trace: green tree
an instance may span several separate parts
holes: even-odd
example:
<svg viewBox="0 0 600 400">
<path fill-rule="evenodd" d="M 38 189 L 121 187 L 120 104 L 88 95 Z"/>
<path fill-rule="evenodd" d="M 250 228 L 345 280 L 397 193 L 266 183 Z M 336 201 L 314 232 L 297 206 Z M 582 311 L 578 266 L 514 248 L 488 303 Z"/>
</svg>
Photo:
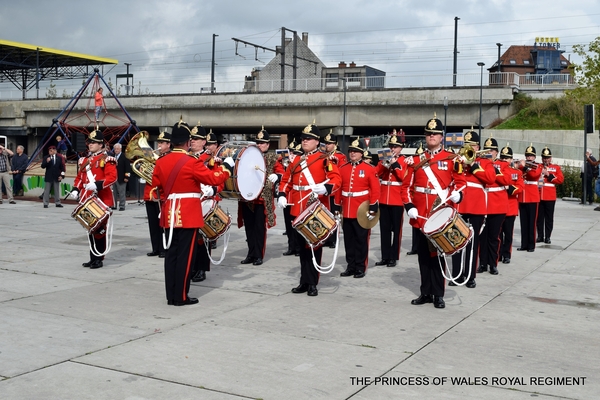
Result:
<svg viewBox="0 0 600 400">
<path fill-rule="evenodd" d="M 582 63 L 571 63 L 572 73 L 577 81 L 578 87 L 573 90 L 568 92 L 567 96 L 574 98 L 579 105 L 590 104 L 595 104 L 596 116 L 596 120 L 598 120 L 600 100 L 600 37 L 598 37 L 587 45 L 578 44 L 573 46 L 573 52 L 582 58 Z"/>
</svg>

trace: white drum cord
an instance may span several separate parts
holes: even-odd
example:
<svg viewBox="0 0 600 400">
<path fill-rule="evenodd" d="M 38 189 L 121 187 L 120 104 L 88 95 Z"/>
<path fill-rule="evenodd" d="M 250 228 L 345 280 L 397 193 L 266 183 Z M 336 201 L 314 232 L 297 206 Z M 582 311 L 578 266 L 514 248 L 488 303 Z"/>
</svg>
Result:
<svg viewBox="0 0 600 400">
<path fill-rule="evenodd" d="M 94 234 L 92 233 L 88 234 L 87 239 L 88 237 L 88 242 L 91 253 L 95 256 L 98 257 L 104 256 L 109 253 L 112 244 L 113 228 L 112 216 L 109 215 L 107 224 L 106 225 L 107 234 L 106 238 L 107 242 L 106 248 L 104 252 L 99 252 L 96 247 L 95 243 L 89 238 Z"/>
</svg>

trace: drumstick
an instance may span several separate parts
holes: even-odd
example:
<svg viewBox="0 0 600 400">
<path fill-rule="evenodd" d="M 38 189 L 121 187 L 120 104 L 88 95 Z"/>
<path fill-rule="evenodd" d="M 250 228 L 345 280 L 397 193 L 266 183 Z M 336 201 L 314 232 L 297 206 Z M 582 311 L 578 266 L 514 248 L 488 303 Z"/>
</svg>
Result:
<svg viewBox="0 0 600 400">
<path fill-rule="evenodd" d="M 257 165 L 255 165 L 255 170 L 259 170 L 266 174 L 266 171 L 262 169 Z"/>
<path fill-rule="evenodd" d="M 446 198 L 446 199 L 433 209 L 432 212 L 435 211 L 442 206 L 447 202 L 449 198 Z M 455 192 L 460 192 L 467 186 L 464 186 L 462 187 Z"/>
</svg>

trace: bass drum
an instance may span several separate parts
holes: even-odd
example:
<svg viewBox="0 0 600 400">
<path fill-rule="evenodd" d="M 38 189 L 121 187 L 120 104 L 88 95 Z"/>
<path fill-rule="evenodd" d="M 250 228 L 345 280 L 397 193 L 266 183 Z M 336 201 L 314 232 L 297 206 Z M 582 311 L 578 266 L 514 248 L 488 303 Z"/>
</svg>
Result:
<svg viewBox="0 0 600 400">
<path fill-rule="evenodd" d="M 233 175 L 226 181 L 224 190 L 218 193 L 224 198 L 237 199 L 241 200 L 251 201 L 259 197 L 265 184 L 266 174 L 265 172 L 266 168 L 265 161 L 262 153 L 254 142 L 246 141 L 224 143 L 217 151 L 215 156 L 223 160 L 228 157 L 232 157 L 234 161 Z"/>
</svg>

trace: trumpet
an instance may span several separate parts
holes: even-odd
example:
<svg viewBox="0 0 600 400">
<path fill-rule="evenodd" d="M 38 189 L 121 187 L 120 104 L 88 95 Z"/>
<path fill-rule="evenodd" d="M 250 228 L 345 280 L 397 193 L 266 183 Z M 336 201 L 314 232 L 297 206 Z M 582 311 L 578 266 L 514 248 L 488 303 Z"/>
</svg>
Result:
<svg viewBox="0 0 600 400">
<path fill-rule="evenodd" d="M 539 165 L 544 165 L 535 161 L 523 160 L 518 159 L 513 161 L 515 165 L 516 164 L 522 164 L 523 162 L 524 167 L 528 168 L 533 169 L 537 168 Z"/>
<path fill-rule="evenodd" d="M 477 157 L 492 152 L 488 149 L 484 150 L 475 151 L 471 145 L 465 143 L 460 149 L 457 155 L 464 160 L 464 164 L 470 165 L 474 163 Z"/>
</svg>

